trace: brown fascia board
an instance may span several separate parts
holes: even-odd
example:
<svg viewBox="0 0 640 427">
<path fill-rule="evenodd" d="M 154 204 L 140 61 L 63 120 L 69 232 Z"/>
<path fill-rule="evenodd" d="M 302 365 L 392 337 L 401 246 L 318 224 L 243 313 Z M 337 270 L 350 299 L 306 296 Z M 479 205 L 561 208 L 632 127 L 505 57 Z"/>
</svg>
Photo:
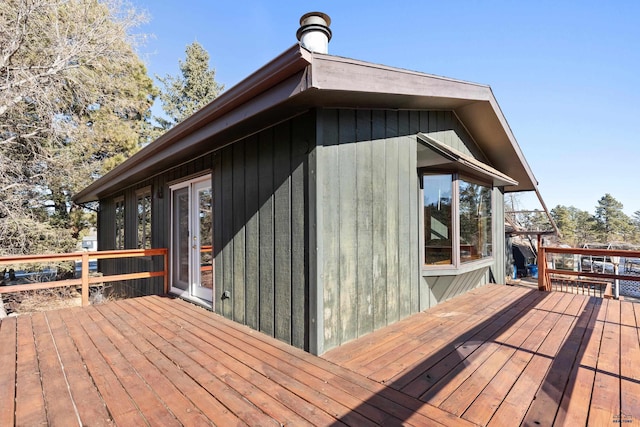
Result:
<svg viewBox="0 0 640 427">
<path fill-rule="evenodd" d="M 344 106 L 378 108 L 419 109 L 451 109 L 457 114 L 491 164 L 502 172 L 518 181 L 518 185 L 505 187 L 505 191 L 522 191 L 537 190 L 537 182 L 489 86 L 396 68 L 327 55 L 314 54 L 313 59 L 312 86 L 326 93 L 334 93 L 334 106 L 339 107 L 342 98 Z"/>
<path fill-rule="evenodd" d="M 77 204 L 98 200 L 100 196 L 112 192 L 111 188 L 121 188 L 133 183 L 136 177 L 144 176 L 149 177 L 148 171 L 152 170 L 156 172 L 169 160 L 175 162 L 179 153 L 188 153 L 194 151 L 194 147 L 201 142 L 214 136 L 223 130 L 262 111 L 271 108 L 304 89 L 306 77 L 304 71 L 310 63 L 310 52 L 295 45 L 230 89 L 219 96 L 213 101 L 142 149 L 127 160 L 76 194 L 73 199 Z"/>
<path fill-rule="evenodd" d="M 324 54 L 312 54 L 297 44 L 185 120 L 119 166 L 77 194 L 73 199 L 78 203 L 88 202 L 161 172 L 183 160 L 202 154 L 201 143 L 206 142 L 208 152 L 230 143 L 251 131 L 255 131 L 272 123 L 314 107 L 333 108 L 434 109 L 452 110 L 457 113 L 493 166 L 517 180 L 522 188 L 536 185 L 533 176 L 500 110 L 489 86 Z"/>
<path fill-rule="evenodd" d="M 313 54 L 313 61 L 311 77 L 311 86 L 320 90 L 369 93 L 373 95 L 391 95 L 400 97 L 404 96 L 429 100 L 439 99 L 445 101 L 449 106 L 472 101 L 489 100 L 491 93 L 489 86 L 397 68 L 335 56 L 320 54 Z"/>
<path fill-rule="evenodd" d="M 472 135 L 490 163 L 496 168 L 519 182 L 518 186 L 506 186 L 504 191 L 530 191 L 537 190 L 537 181 L 495 100 L 482 104 L 471 104 L 457 109 L 456 113 L 467 129 Z"/>
</svg>

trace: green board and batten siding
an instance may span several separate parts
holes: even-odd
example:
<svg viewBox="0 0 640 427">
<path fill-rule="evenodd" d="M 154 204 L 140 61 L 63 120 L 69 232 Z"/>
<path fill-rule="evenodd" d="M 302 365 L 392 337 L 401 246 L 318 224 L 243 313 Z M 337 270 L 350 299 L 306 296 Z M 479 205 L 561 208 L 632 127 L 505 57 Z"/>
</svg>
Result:
<svg viewBox="0 0 640 427">
<path fill-rule="evenodd" d="M 320 314 L 317 352 L 322 352 L 476 287 L 489 282 L 489 267 L 468 271 L 455 276 L 422 277 L 420 254 L 420 196 L 416 154 L 416 133 L 423 132 L 460 151 L 486 161 L 453 113 L 442 111 L 402 111 L 327 109 L 318 111 L 318 144 L 313 165 L 317 173 L 315 190 L 318 233 L 316 242 L 318 247 L 316 280 L 321 291 L 315 302 L 316 311 Z M 501 191 L 494 189 L 494 254 L 504 253 L 502 201 Z M 492 272 L 504 272 L 503 266 L 492 265 Z"/>
<path fill-rule="evenodd" d="M 102 249 L 114 248 L 115 198 L 124 195 L 127 205 L 127 247 L 135 247 L 135 191 L 150 185 L 153 197 L 153 247 L 170 247 L 170 184 L 211 170 L 214 198 L 215 312 L 313 353 L 320 353 L 489 281 L 488 267 L 454 276 L 423 277 L 421 273 L 420 246 L 420 184 L 417 169 L 417 132 L 423 132 L 460 151 L 486 161 L 452 112 L 339 109 L 313 110 L 242 139 L 101 200 L 99 239 Z M 496 188 L 494 210 L 494 254 L 504 253 L 502 195 Z M 131 295 L 162 292 L 161 281 L 147 281 Z M 125 260 L 116 260 L 107 266 L 115 272 L 134 268 Z M 492 269 L 498 281 L 504 278 L 504 262 L 498 256 Z M 230 298 L 220 298 L 226 290 Z"/>
<path fill-rule="evenodd" d="M 308 153 L 315 143 L 315 123 L 311 114 L 306 114 L 287 121 L 237 142 L 216 152 L 214 163 L 215 230 L 222 230 L 215 235 L 216 261 L 215 287 L 217 297 L 228 290 L 231 298 L 215 300 L 215 310 L 226 317 L 247 325 L 300 348 L 308 348 L 307 322 L 308 316 L 307 243 L 308 237 L 306 200 Z"/>
</svg>

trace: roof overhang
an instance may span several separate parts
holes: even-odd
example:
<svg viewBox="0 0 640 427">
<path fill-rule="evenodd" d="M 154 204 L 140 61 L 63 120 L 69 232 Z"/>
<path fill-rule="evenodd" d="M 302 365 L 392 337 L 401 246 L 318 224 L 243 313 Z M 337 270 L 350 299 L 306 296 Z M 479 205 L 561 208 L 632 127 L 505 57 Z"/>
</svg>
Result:
<svg viewBox="0 0 640 427">
<path fill-rule="evenodd" d="M 504 181 L 504 191 L 537 191 L 537 183 L 497 103 L 489 86 L 472 83 L 324 54 L 312 53 L 299 46 L 295 45 L 184 121 L 141 150 L 126 161 L 75 195 L 74 201 L 81 203 L 97 200 L 207 152 L 211 152 L 269 126 L 314 108 L 349 108 L 417 110 L 424 109 L 453 111 L 468 131 L 492 168 L 509 179 Z"/>
</svg>

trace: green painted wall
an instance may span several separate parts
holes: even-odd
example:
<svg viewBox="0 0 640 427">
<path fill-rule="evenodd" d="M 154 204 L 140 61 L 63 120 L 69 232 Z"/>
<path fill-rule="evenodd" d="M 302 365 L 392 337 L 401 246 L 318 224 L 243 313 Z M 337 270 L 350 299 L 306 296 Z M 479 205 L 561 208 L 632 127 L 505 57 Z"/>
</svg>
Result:
<svg viewBox="0 0 640 427">
<path fill-rule="evenodd" d="M 308 171 L 307 152 L 315 143 L 315 122 L 312 114 L 305 114 L 239 141 L 216 152 L 214 158 L 214 207 L 215 289 L 215 310 L 222 315 L 298 347 L 308 349 L 308 268 L 307 175 Z M 230 292 L 230 299 L 221 299 L 223 291 Z"/>
<path fill-rule="evenodd" d="M 127 247 L 133 247 L 135 228 L 135 190 L 151 185 L 153 208 L 153 247 L 169 247 L 169 184 L 211 170 L 214 196 L 215 309 L 219 314 L 313 353 L 320 353 L 488 282 L 490 268 L 498 283 L 504 282 L 505 260 L 503 197 L 499 189 L 494 189 L 494 264 L 452 276 L 423 277 L 420 256 L 420 199 L 416 134 L 422 131 L 462 152 L 486 161 L 453 112 L 326 109 L 312 111 L 256 133 L 106 198 L 101 203 L 99 238 L 101 249 L 112 249 L 114 242 L 114 198 L 124 194 L 127 201 Z M 162 293 L 161 281 L 157 280 L 127 288 L 130 295 Z M 134 267 L 125 261 L 118 260 L 107 265 L 109 271 L 122 271 Z M 221 299 L 224 291 L 229 291 L 230 298 Z"/>
<path fill-rule="evenodd" d="M 484 267 L 455 276 L 422 278 L 420 255 L 420 197 L 416 153 L 416 134 L 421 131 L 460 151 L 486 161 L 471 138 L 452 112 L 430 111 L 402 111 L 327 109 L 318 111 L 318 139 L 313 166 L 317 174 L 315 186 L 317 229 L 317 270 L 314 277 L 318 292 L 311 304 L 317 317 L 317 353 L 325 351 L 417 312 L 489 281 L 489 267 Z M 496 188 L 494 204 L 494 254 L 503 254 L 504 234 L 497 225 L 502 221 L 502 196 Z M 498 255 L 491 271 L 505 271 L 499 267 L 503 262 Z"/>
</svg>

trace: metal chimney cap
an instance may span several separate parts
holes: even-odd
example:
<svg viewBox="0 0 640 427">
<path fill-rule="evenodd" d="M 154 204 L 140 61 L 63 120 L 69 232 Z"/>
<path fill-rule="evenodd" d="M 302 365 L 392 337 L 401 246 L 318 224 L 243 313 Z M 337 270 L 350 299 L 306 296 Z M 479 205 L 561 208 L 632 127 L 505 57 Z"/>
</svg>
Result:
<svg viewBox="0 0 640 427">
<path fill-rule="evenodd" d="M 302 46 L 313 52 L 328 53 L 327 45 L 332 36 L 332 33 L 329 27 L 331 20 L 327 14 L 320 12 L 310 12 L 303 15 L 300 19 L 300 27 L 297 31 L 296 35 Z"/>
<path fill-rule="evenodd" d="M 300 24 L 301 26 L 313 23 L 323 25 L 327 27 L 331 25 L 331 18 L 326 14 L 322 12 L 309 12 L 305 14 L 300 18 Z"/>
</svg>

